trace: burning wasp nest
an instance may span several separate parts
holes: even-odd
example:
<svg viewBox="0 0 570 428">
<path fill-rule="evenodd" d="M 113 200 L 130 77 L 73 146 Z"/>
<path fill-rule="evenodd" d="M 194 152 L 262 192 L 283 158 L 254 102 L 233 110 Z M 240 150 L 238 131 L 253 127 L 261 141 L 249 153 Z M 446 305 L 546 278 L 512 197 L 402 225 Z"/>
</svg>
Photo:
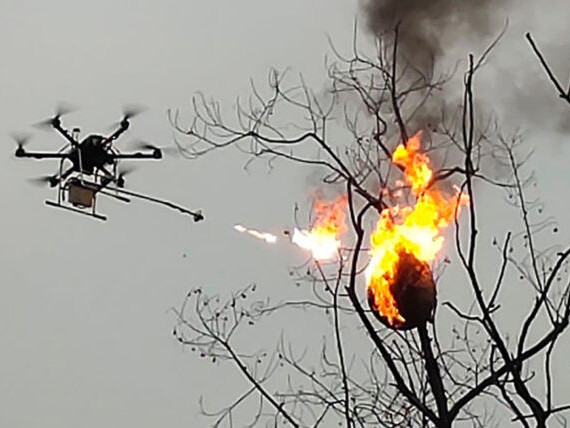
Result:
<svg viewBox="0 0 570 428">
<path fill-rule="evenodd" d="M 428 321 L 432 321 L 436 304 L 436 289 L 431 270 L 427 263 L 419 260 L 412 254 L 400 249 L 398 253 L 399 257 L 392 276 L 389 280 L 389 292 L 399 315 L 395 317 L 389 317 L 383 314 L 378 301 L 386 296 L 376 296 L 373 287 L 368 287 L 368 303 L 376 317 L 386 326 L 398 330 L 409 330 L 424 324 Z"/>
</svg>

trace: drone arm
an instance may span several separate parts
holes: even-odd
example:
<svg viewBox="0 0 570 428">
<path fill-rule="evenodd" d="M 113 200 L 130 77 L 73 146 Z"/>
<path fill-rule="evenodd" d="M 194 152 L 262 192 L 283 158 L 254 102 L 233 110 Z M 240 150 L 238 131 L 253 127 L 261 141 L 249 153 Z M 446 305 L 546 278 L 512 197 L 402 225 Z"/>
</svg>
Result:
<svg viewBox="0 0 570 428">
<path fill-rule="evenodd" d="M 127 119 L 123 119 L 119 124 L 119 128 L 115 131 L 108 137 L 106 139 L 106 143 L 109 144 L 113 142 L 114 141 L 128 129 L 130 124 L 128 120 Z"/>
<path fill-rule="evenodd" d="M 23 158 L 47 159 L 62 159 L 70 157 L 67 153 L 56 153 L 38 152 L 34 152 L 16 151 L 16 157 Z"/>
<path fill-rule="evenodd" d="M 53 128 L 57 130 L 62 136 L 68 140 L 73 147 L 77 147 L 78 143 L 70 134 L 69 131 L 68 131 L 61 126 L 61 123 L 59 119 L 52 121 L 52 124 Z"/>
<path fill-rule="evenodd" d="M 123 154 L 114 154 L 113 157 L 115 159 L 161 159 L 162 157 L 162 153 L 160 149 L 156 149 L 151 153 L 144 153 L 140 152 Z"/>
</svg>

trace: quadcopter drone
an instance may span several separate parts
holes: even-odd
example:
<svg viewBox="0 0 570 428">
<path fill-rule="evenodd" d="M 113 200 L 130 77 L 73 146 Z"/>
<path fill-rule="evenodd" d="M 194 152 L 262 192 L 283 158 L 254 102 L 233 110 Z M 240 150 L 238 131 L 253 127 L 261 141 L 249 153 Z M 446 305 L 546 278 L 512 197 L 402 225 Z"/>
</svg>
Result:
<svg viewBox="0 0 570 428">
<path fill-rule="evenodd" d="M 162 149 L 147 143 L 140 143 L 136 152 L 130 153 L 121 153 L 113 144 L 130 127 L 130 119 L 142 110 L 134 108 L 126 109 L 121 120 L 117 125 L 117 129 L 108 136 L 93 134 L 87 136 L 81 140 L 79 138 L 80 128 L 75 128 L 70 132 L 62 126 L 61 116 L 70 110 L 59 108 L 54 116 L 36 125 L 37 127 L 54 129 L 66 139 L 66 145 L 56 152 L 35 152 L 24 149 L 30 137 L 14 136 L 17 143 L 15 156 L 19 158 L 48 159 L 59 159 L 59 168 L 56 174 L 40 178 L 39 182 L 48 184 L 53 188 L 57 188 L 57 197 L 55 201 L 45 200 L 46 205 L 83 214 L 105 221 L 107 217 L 96 212 L 97 195 L 102 194 L 127 203 L 131 200 L 124 195 L 139 198 L 173 208 L 192 216 L 196 222 L 204 219 L 200 211 L 193 212 L 167 201 L 125 190 L 125 176 L 132 170 L 120 167 L 120 161 L 147 159 L 158 160 L 162 158 Z"/>
</svg>

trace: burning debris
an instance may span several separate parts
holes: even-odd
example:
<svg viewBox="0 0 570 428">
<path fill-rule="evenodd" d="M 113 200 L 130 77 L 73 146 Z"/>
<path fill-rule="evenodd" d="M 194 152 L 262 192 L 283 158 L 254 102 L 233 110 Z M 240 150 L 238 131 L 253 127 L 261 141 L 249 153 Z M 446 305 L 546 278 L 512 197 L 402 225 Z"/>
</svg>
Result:
<svg viewBox="0 0 570 428">
<path fill-rule="evenodd" d="M 346 231 L 346 214 L 347 196 L 342 196 L 331 202 L 319 200 L 315 202 L 316 219 L 313 227 L 309 230 L 302 230 L 295 228 L 292 238 L 292 242 L 302 248 L 310 251 L 315 260 L 320 261 L 334 259 L 338 254 L 341 244 L 339 236 Z"/>
<path fill-rule="evenodd" d="M 427 156 L 420 152 L 421 136 L 419 132 L 407 142 L 406 146 L 400 144 L 394 152 L 392 158 L 394 163 L 403 169 L 405 179 L 416 199 L 415 206 L 397 206 L 385 209 L 381 212 L 376 229 L 371 236 L 371 260 L 366 272 L 369 304 L 381 321 L 392 328 L 401 329 L 413 328 L 431 319 L 436 301 L 435 284 L 428 263 L 434 260 L 443 245 L 442 231 L 456 217 L 462 205 L 468 204 L 468 197 L 458 191 L 453 195 L 443 195 L 435 186 L 430 186 L 433 175 Z"/>
</svg>

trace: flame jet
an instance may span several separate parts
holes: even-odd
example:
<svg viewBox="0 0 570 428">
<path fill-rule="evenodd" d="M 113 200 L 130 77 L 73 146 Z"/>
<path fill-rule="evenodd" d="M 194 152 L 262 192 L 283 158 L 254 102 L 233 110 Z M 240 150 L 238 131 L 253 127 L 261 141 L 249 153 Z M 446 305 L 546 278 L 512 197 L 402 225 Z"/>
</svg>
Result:
<svg viewBox="0 0 570 428">
<path fill-rule="evenodd" d="M 315 202 L 316 219 L 313 227 L 309 230 L 302 230 L 295 228 L 292 237 L 292 242 L 302 248 L 311 252 L 314 259 L 318 261 L 330 260 L 336 257 L 341 247 L 341 242 L 339 236 L 346 231 L 346 216 L 347 196 L 342 196 L 331 202 L 319 200 Z"/>
</svg>

